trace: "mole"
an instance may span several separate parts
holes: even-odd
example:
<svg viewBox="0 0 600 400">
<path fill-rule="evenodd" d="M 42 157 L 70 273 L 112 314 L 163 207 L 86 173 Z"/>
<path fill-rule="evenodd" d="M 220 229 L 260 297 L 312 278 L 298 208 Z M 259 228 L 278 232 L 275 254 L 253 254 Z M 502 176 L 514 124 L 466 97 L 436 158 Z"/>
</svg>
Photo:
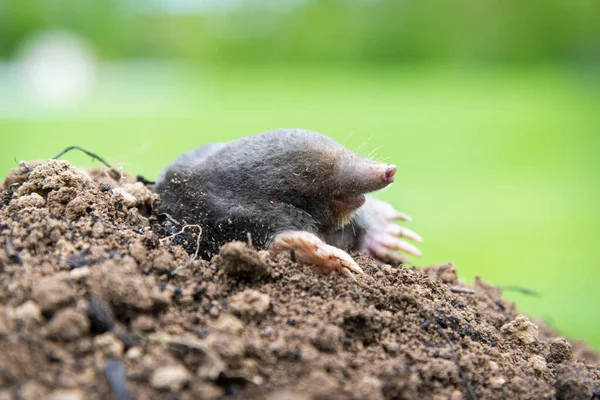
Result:
<svg viewBox="0 0 600 400">
<path fill-rule="evenodd" d="M 411 221 L 409 216 L 395 210 L 390 204 L 366 195 L 386 187 L 394 181 L 397 169 L 395 165 L 376 162 L 355 153 L 323 134 L 303 129 L 278 129 L 246 137 L 227 143 L 208 144 L 183 154 L 161 172 L 155 184 L 155 190 L 161 197 L 159 212 L 169 216 L 183 225 L 200 225 L 202 229 L 199 245 L 186 250 L 207 259 L 218 253 L 220 246 L 229 241 L 250 241 L 256 249 L 268 249 L 273 256 L 283 253 L 295 261 L 313 265 L 328 271 L 340 271 L 352 277 L 363 272 L 347 251 L 359 251 L 385 261 L 404 263 L 409 260 L 397 250 L 420 257 L 420 250 L 401 238 L 421 242 L 422 238 L 413 231 L 396 224 L 395 220 Z"/>
</svg>

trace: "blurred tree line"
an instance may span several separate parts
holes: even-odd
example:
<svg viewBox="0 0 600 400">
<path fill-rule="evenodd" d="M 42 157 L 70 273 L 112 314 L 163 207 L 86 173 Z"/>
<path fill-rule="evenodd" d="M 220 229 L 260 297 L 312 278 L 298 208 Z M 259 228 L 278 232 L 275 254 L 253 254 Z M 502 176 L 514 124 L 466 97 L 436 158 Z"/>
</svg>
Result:
<svg viewBox="0 0 600 400">
<path fill-rule="evenodd" d="M 372 63 L 465 61 L 488 62 L 540 62 L 562 60 L 587 62 L 600 60 L 600 0 L 269 0 L 263 1 L 241 0 L 224 0 L 221 5 L 214 0 L 202 7 L 202 0 L 174 2 L 185 5 L 177 10 L 168 6 L 167 0 L 0 0 L 0 58 L 11 58 L 28 35 L 43 29 L 67 29 L 87 39 L 102 59 L 133 58 L 176 58 L 205 61 L 273 63 L 331 62 Z"/>
</svg>

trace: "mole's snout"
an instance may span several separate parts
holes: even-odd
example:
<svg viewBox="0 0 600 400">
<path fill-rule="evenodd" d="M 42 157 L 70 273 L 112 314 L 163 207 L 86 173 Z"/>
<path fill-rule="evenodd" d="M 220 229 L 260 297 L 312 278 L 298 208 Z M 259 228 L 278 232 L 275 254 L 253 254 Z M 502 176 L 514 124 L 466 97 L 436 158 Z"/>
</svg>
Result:
<svg viewBox="0 0 600 400">
<path fill-rule="evenodd" d="M 368 191 L 372 191 L 381 189 L 389 185 L 394 182 L 397 169 L 396 165 L 392 164 L 370 163 L 367 168 L 367 172 L 364 177 L 366 180 L 364 189 Z"/>
<path fill-rule="evenodd" d="M 390 183 L 394 182 L 394 179 L 397 169 L 396 165 L 391 164 L 389 165 L 388 165 L 384 173 L 383 178 L 384 182 Z"/>
<path fill-rule="evenodd" d="M 397 169 L 396 165 L 373 162 L 369 160 L 361 161 L 348 165 L 348 167 L 342 170 L 339 178 L 341 185 L 341 192 L 345 194 L 358 194 L 370 192 L 382 189 L 394 182 Z"/>
</svg>

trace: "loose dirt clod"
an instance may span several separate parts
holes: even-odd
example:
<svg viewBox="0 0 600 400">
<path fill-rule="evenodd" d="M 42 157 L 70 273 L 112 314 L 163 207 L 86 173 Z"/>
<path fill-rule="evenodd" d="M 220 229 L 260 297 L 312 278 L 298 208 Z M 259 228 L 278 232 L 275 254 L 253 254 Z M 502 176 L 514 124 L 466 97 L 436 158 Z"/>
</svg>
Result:
<svg viewBox="0 0 600 400">
<path fill-rule="evenodd" d="M 229 276 L 233 278 L 238 278 L 251 280 L 265 277 L 268 273 L 268 267 L 265 259 L 269 256 L 266 251 L 257 252 L 250 248 L 246 243 L 235 241 L 226 244 L 222 246 L 219 252 L 219 257 L 215 259 L 218 266 Z"/>
<path fill-rule="evenodd" d="M 52 313 L 63 306 L 73 302 L 76 294 L 72 287 L 70 286 L 66 276 L 60 277 L 56 276 L 50 277 L 46 277 L 41 279 L 35 283 L 32 292 L 32 297 L 40 306 L 42 311 L 46 313 Z"/>
<path fill-rule="evenodd" d="M 176 392 L 179 398 L 275 398 L 304 399 L 319 398 L 392 399 L 451 398 L 589 399 L 600 391 L 600 357 L 583 344 L 559 338 L 552 330 L 519 314 L 514 305 L 501 298 L 500 290 L 478 279 L 472 288 L 459 281 L 453 264 L 414 270 L 382 264 L 366 256 L 354 255 L 365 274 L 357 277 L 356 285 L 338 274 L 327 274 L 284 258 L 274 259 L 243 242 L 225 245 L 213 261 L 193 260 L 178 244 L 178 235 L 164 241 L 150 227 L 159 197 L 127 175 L 120 178 L 102 168 L 87 174 L 60 160 L 23 164 L 6 178 L 0 200 L 0 398 L 104 399 L 163 398 Z"/>
<path fill-rule="evenodd" d="M 508 337 L 518 339 L 522 343 L 526 345 L 534 343 L 537 339 L 538 332 L 538 328 L 526 317 L 522 315 L 518 315 L 515 319 L 504 325 L 499 330 Z"/>
<path fill-rule="evenodd" d="M 233 313 L 246 319 L 258 319 L 262 318 L 269 308 L 270 304 L 270 299 L 268 295 L 252 289 L 247 289 L 230 297 L 229 304 L 229 308 Z"/>
<path fill-rule="evenodd" d="M 66 308 L 56 313 L 52 319 L 48 323 L 45 328 L 45 336 L 50 339 L 64 341 L 73 341 L 87 334 L 89 330 L 89 320 L 85 314 L 73 308 Z"/>
<path fill-rule="evenodd" d="M 573 357 L 571 346 L 571 344 L 563 338 L 557 338 L 552 340 L 548 344 L 548 352 L 546 358 L 547 362 L 556 363 L 561 363 L 568 360 L 571 360 Z"/>
</svg>

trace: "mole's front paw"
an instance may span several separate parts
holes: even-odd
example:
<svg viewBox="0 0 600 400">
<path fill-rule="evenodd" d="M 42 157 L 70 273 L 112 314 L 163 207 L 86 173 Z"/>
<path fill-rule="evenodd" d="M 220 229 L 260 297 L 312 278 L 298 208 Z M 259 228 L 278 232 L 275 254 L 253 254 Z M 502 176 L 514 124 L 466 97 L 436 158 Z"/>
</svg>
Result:
<svg viewBox="0 0 600 400">
<path fill-rule="evenodd" d="M 287 231 L 279 234 L 274 238 L 269 248 L 273 255 L 282 253 L 299 262 L 314 265 L 328 271 L 340 271 L 352 276 L 351 271 L 360 274 L 364 272 L 347 253 L 340 249 L 327 244 L 312 233 L 301 231 Z"/>
<path fill-rule="evenodd" d="M 397 225 L 394 220 L 412 221 L 411 217 L 394 209 L 390 204 L 373 198 L 369 198 L 363 207 L 363 211 L 368 222 L 368 225 L 359 245 L 359 251 L 376 257 L 382 260 L 387 260 L 405 263 L 410 260 L 396 251 L 398 250 L 416 256 L 421 256 L 422 252 L 418 248 L 411 244 L 398 238 L 406 238 L 418 242 L 424 241 L 419 235 L 407 228 Z"/>
</svg>

